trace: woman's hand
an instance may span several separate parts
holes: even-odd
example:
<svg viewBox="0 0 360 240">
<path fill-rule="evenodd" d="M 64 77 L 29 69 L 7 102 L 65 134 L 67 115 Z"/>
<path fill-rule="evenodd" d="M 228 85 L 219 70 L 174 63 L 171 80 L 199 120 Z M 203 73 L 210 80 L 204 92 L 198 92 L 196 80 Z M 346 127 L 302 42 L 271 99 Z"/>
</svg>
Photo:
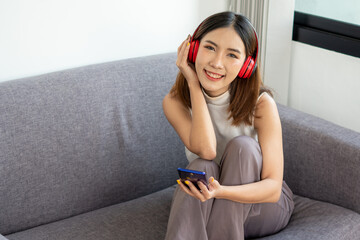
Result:
<svg viewBox="0 0 360 240">
<path fill-rule="evenodd" d="M 199 81 L 197 75 L 195 71 L 188 61 L 188 57 L 190 46 L 190 42 L 189 44 L 190 38 L 190 34 L 187 39 L 179 46 L 177 53 L 177 59 L 176 64 L 179 69 L 182 73 L 186 79 L 189 85 L 194 84 L 192 83 L 199 84 Z"/>
<path fill-rule="evenodd" d="M 199 191 L 191 181 L 185 181 L 185 185 L 186 183 L 190 188 L 190 189 L 185 186 L 179 179 L 177 181 L 180 187 L 184 192 L 193 197 L 200 200 L 202 202 L 204 202 L 212 198 L 216 198 L 216 197 L 220 192 L 222 188 L 222 187 L 217 180 L 216 180 L 212 177 L 209 178 L 209 183 L 208 185 L 209 189 L 201 182 L 200 181 L 197 183 L 201 190 Z"/>
</svg>

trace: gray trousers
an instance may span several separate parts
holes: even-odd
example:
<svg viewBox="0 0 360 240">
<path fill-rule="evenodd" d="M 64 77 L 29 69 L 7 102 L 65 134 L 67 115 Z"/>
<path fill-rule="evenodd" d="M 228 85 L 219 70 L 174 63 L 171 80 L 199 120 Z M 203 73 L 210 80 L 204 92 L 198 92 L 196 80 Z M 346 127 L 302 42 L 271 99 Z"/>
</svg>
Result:
<svg viewBox="0 0 360 240">
<path fill-rule="evenodd" d="M 168 240 L 217 240 L 221 239 L 228 240 L 240 240 L 246 238 L 252 238 L 266 236 L 277 232 L 284 228 L 288 223 L 294 208 L 293 195 L 288 186 L 283 182 L 281 198 L 275 203 L 267 203 L 247 204 L 221 199 L 211 199 L 203 203 L 183 192 L 178 186 L 175 191 L 168 223 L 166 238 Z M 214 162 L 198 158 L 190 163 L 186 168 L 201 171 L 205 171 L 208 179 L 211 176 L 218 180 L 221 185 L 240 185 L 260 181 L 260 177 L 262 166 L 262 156 L 259 144 L 252 138 L 245 136 L 239 136 L 231 140 L 227 145 L 224 153 L 222 157 L 220 167 Z"/>
</svg>

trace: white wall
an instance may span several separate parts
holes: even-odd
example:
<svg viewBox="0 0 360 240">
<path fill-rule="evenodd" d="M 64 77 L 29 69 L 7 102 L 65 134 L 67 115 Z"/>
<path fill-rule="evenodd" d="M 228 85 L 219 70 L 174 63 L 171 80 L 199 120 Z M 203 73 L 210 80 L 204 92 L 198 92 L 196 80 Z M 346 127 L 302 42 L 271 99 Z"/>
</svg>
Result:
<svg viewBox="0 0 360 240">
<path fill-rule="evenodd" d="M 85 65 L 134 57 L 150 55 L 176 51 L 179 44 L 185 39 L 188 34 L 192 34 L 198 24 L 206 17 L 214 13 L 228 10 L 228 0 L 140 0 L 136 1 L 126 0 L 32 0 L 0 0 L 0 82 Z M 293 41 L 288 90 L 280 88 L 281 83 L 271 82 L 278 94 L 288 94 L 288 105 L 292 107 L 312 114 L 360 132 L 360 96 L 357 92 L 360 87 L 360 59 L 303 44 Z"/>
<path fill-rule="evenodd" d="M 360 132 L 360 58 L 354 57 L 293 41 L 291 65 L 291 72 L 289 86 L 289 98 L 288 105 L 296 109 L 309 113 L 350 129 Z"/>
<path fill-rule="evenodd" d="M 198 0 L 198 25 L 206 18 L 211 15 L 216 13 L 229 10 L 229 0 Z M 194 26 L 194 31 L 195 29 L 198 26 Z"/>
<path fill-rule="evenodd" d="M 140 0 L 136 1 L 126 0 L 29 0 L 0 0 L 0 81 L 9 80 L 96 63 L 104 62 L 134 57 L 165 53 L 170 52 L 175 52 L 182 41 L 186 38 L 188 34 L 192 34 L 200 20 L 208 14 L 225 10 L 227 0 L 216 1 L 194 0 Z"/>
<path fill-rule="evenodd" d="M 264 68 L 263 80 L 264 84 L 270 87 L 274 90 L 274 97 L 277 102 L 282 104 L 287 105 L 288 99 L 289 80 L 291 59 L 291 53 L 294 10 L 295 5 L 294 0 L 269 0 L 268 3 L 266 29 L 266 38 L 262 40 L 265 42 L 262 54 L 263 54 L 263 70 Z"/>
</svg>

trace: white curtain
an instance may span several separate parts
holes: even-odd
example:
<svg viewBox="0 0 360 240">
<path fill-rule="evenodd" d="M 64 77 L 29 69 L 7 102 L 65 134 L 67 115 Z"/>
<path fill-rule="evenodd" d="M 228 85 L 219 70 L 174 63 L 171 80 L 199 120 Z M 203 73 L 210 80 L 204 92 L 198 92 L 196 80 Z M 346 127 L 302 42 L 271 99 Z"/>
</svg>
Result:
<svg viewBox="0 0 360 240">
<path fill-rule="evenodd" d="M 258 60 L 260 64 L 261 75 L 264 77 L 266 46 L 267 23 L 268 17 L 268 12 L 269 0 L 230 0 L 230 5 L 229 9 L 234 12 L 239 13 L 247 17 L 251 22 L 256 30 L 258 36 L 259 44 L 259 53 Z"/>
<path fill-rule="evenodd" d="M 258 57 L 262 78 L 265 84 L 275 90 L 275 100 L 285 105 L 288 105 L 288 91 L 290 72 L 292 37 L 293 20 L 295 4 L 295 0 L 229 0 L 229 10 L 246 16 L 251 22 L 255 28 L 259 39 L 259 55 Z"/>
</svg>

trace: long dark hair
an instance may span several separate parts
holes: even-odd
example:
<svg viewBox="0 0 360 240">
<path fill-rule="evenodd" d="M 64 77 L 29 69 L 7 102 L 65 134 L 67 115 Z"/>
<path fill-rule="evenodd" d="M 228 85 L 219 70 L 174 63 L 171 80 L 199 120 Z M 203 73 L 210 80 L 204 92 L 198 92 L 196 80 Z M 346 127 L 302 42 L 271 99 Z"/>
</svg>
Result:
<svg viewBox="0 0 360 240">
<path fill-rule="evenodd" d="M 238 77 L 230 84 L 230 102 L 228 110 L 229 112 L 229 119 L 233 118 L 232 125 L 237 126 L 244 122 L 247 125 L 251 125 L 254 116 L 254 112 L 258 96 L 263 92 L 267 92 L 272 96 L 271 91 L 263 85 L 260 74 L 259 63 L 257 63 L 257 67 L 253 75 L 247 79 L 242 79 Z M 218 28 L 233 27 L 244 43 L 246 54 L 246 58 L 249 56 L 253 56 L 257 47 L 257 43 L 254 30 L 249 20 L 242 15 L 231 12 L 222 12 L 213 15 L 204 20 L 200 25 L 193 38 L 200 41 L 208 33 Z M 170 94 L 179 98 L 184 105 L 191 108 L 190 91 L 186 80 L 180 70 L 175 83 L 170 91 Z"/>
</svg>

